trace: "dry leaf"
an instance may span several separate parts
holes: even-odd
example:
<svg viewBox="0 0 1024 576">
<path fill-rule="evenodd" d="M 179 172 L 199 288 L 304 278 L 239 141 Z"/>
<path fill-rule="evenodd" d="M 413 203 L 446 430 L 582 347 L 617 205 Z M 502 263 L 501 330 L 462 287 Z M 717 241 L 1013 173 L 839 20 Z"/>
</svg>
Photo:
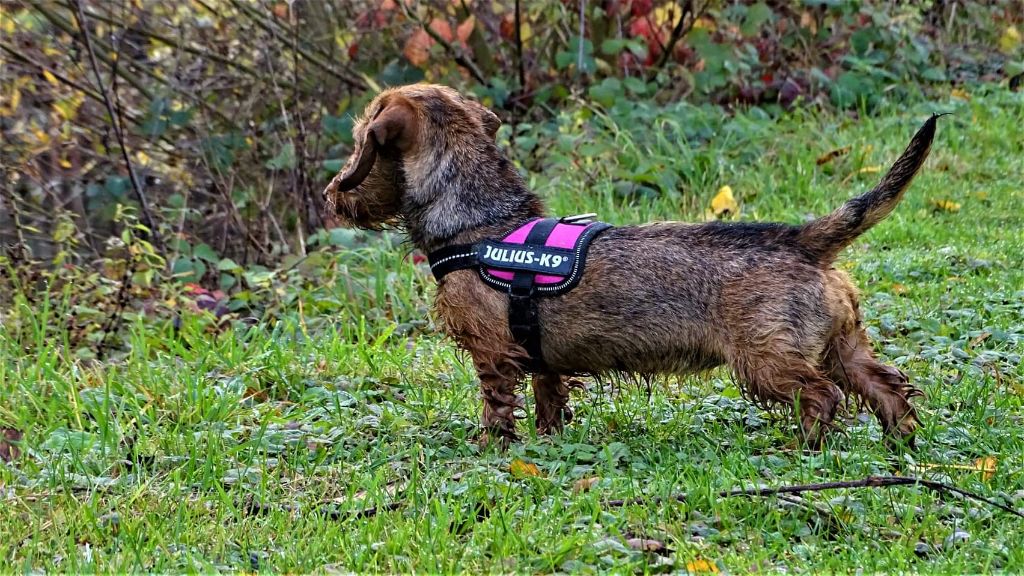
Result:
<svg viewBox="0 0 1024 576">
<path fill-rule="evenodd" d="M 573 486 L 573 493 L 579 493 L 589 491 L 600 479 L 600 477 L 585 477 L 587 478 L 582 478 L 576 481 Z"/>
<path fill-rule="evenodd" d="M 424 29 L 417 29 L 407 41 L 403 50 L 403 54 L 412 65 L 419 67 L 427 62 L 429 55 L 429 50 L 434 41 Z"/>
<path fill-rule="evenodd" d="M 951 90 L 951 96 L 961 100 L 968 101 L 971 99 L 969 94 L 965 90 L 961 88 L 955 88 Z"/>
<path fill-rule="evenodd" d="M 662 552 L 667 550 L 667 549 L 664 543 L 658 540 L 642 538 L 631 538 L 626 541 L 626 545 L 635 550 L 638 550 L 646 552 Z"/>
<path fill-rule="evenodd" d="M 821 165 L 825 164 L 838 157 L 847 154 L 851 150 L 851 146 L 844 146 L 844 147 L 833 150 L 821 156 L 816 159 L 816 164 Z"/>
<path fill-rule="evenodd" d="M 429 25 L 430 29 L 445 41 L 450 43 L 454 39 L 454 35 L 450 25 L 446 20 L 439 18 L 434 18 Z"/>
<path fill-rule="evenodd" d="M 475 16 L 470 15 L 467 19 L 457 26 L 456 31 L 456 37 L 461 43 L 465 45 L 473 31 L 475 26 Z"/>
<path fill-rule="evenodd" d="M 512 475 L 519 478 L 530 477 L 540 477 L 541 473 L 539 469 L 535 464 L 516 459 L 511 462 L 510 467 L 510 471 Z"/>
<path fill-rule="evenodd" d="M 894 283 L 891 288 L 891 292 L 895 294 L 904 294 L 907 292 L 907 288 L 903 285 L 899 283 Z"/>
<path fill-rule="evenodd" d="M 800 27 L 809 29 L 810 33 L 813 35 L 817 34 L 817 23 L 813 15 L 808 10 L 804 10 L 801 14 L 800 19 Z"/>
<path fill-rule="evenodd" d="M 987 456 L 975 460 L 974 464 L 974 468 L 982 473 L 982 479 L 987 481 L 993 477 L 996 471 L 997 465 L 997 459 L 993 456 Z"/>
<path fill-rule="evenodd" d="M 858 170 L 857 174 L 874 173 L 879 173 L 883 167 L 875 165 L 877 166 L 866 166 Z"/>
<path fill-rule="evenodd" d="M 19 457 L 21 452 L 18 446 L 22 439 L 22 433 L 16 429 L 10 428 L 3 428 L 0 437 L 0 459 L 4 462 L 10 462 Z"/>
<path fill-rule="evenodd" d="M 957 213 L 961 208 L 961 204 L 950 200 L 936 200 L 934 199 L 929 201 L 935 212 L 940 212 Z"/>
<path fill-rule="evenodd" d="M 735 199 L 731 187 L 727 185 L 721 187 L 716 195 L 711 202 L 711 207 L 715 216 L 720 216 L 727 212 L 730 214 L 736 214 L 738 211 L 738 204 Z"/>
<path fill-rule="evenodd" d="M 974 348 L 989 338 L 992 334 L 989 332 L 983 332 L 969 342 L 968 347 L 970 349 Z"/>
<path fill-rule="evenodd" d="M 698 558 L 686 564 L 687 571 L 694 574 L 716 574 L 720 572 L 716 564 L 703 559 Z"/>
</svg>

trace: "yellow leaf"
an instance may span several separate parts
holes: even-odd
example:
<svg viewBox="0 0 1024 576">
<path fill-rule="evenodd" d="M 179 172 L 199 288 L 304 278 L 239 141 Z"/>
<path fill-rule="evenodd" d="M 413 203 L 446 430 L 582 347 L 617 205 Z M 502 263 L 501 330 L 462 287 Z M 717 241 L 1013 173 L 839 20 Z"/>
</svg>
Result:
<svg viewBox="0 0 1024 576">
<path fill-rule="evenodd" d="M 933 199 L 929 201 L 935 211 L 940 212 L 957 213 L 961 208 L 961 204 L 950 200 L 939 200 Z"/>
<path fill-rule="evenodd" d="M 537 477 L 541 476 L 541 472 L 535 464 L 516 459 L 511 462 L 510 467 L 510 471 L 512 475 L 519 478 L 532 477 Z"/>
<path fill-rule="evenodd" d="M 738 204 L 735 199 L 731 187 L 727 185 L 721 187 L 711 202 L 711 207 L 715 216 L 720 216 L 727 212 L 730 214 L 736 214 L 738 211 Z"/>
<path fill-rule="evenodd" d="M 898 283 L 892 284 L 891 291 L 895 294 L 904 294 L 907 292 L 907 288 L 903 285 Z"/>
<path fill-rule="evenodd" d="M 693 29 L 701 29 L 706 30 L 710 32 L 714 32 L 717 28 L 715 21 L 713 19 L 706 17 L 699 17 L 693 25 Z"/>
<path fill-rule="evenodd" d="M 21 96 L 21 92 L 16 86 L 11 93 L 8 103 L 4 107 L 5 115 L 8 113 L 13 114 L 18 108 L 20 104 Z"/>
<path fill-rule="evenodd" d="M 42 73 L 45 79 L 52 85 L 57 86 L 61 83 L 59 81 L 49 70 L 43 69 Z"/>
<path fill-rule="evenodd" d="M 716 574 L 720 572 L 716 564 L 703 559 L 698 558 L 686 564 L 687 571 L 694 574 Z"/>
<path fill-rule="evenodd" d="M 881 170 L 881 166 L 866 166 L 858 170 L 857 174 L 874 173 L 879 173 Z"/>
<path fill-rule="evenodd" d="M 148 166 L 151 162 L 151 158 L 145 152 L 140 150 L 136 154 L 136 158 L 139 163 L 144 166 Z"/>
<path fill-rule="evenodd" d="M 59 163 L 63 168 L 68 169 L 72 168 L 72 164 L 69 160 L 65 159 L 61 159 L 60 158 Z"/>
<path fill-rule="evenodd" d="M 39 128 L 35 128 L 33 131 L 34 135 L 39 142 L 41 144 L 45 145 L 49 143 L 50 139 L 49 135 L 45 132 Z"/>
<path fill-rule="evenodd" d="M 585 477 L 587 478 L 582 478 L 576 481 L 573 486 L 573 493 L 579 493 L 588 491 L 601 479 L 598 477 Z"/>
<path fill-rule="evenodd" d="M 951 91 L 951 96 L 961 100 L 968 101 L 971 99 L 969 94 L 964 89 L 960 88 L 953 88 Z"/>
<path fill-rule="evenodd" d="M 1021 32 L 1014 26 L 1009 26 L 1002 34 L 999 40 L 999 49 L 1005 53 L 1012 53 L 1021 43 Z"/>
<path fill-rule="evenodd" d="M 991 456 L 975 459 L 974 465 L 975 469 L 981 472 L 983 480 L 990 480 L 995 474 L 997 466 L 997 458 Z"/>
<path fill-rule="evenodd" d="M 816 160 L 816 165 L 822 165 L 829 162 L 835 158 L 847 154 L 851 150 L 851 146 L 845 146 L 826 153 L 820 156 Z"/>
</svg>

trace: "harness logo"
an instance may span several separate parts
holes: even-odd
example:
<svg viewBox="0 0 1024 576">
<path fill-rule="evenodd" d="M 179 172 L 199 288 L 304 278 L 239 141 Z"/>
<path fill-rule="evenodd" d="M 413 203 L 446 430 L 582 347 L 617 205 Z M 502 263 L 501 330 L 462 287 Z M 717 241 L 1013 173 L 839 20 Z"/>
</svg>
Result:
<svg viewBox="0 0 1024 576">
<path fill-rule="evenodd" d="M 538 255 L 532 250 L 521 250 L 502 248 L 497 248 L 487 244 L 483 259 L 498 263 L 536 265 L 546 268 L 557 269 L 562 266 L 563 262 L 567 261 L 568 257 L 560 255 L 543 252 Z"/>
</svg>

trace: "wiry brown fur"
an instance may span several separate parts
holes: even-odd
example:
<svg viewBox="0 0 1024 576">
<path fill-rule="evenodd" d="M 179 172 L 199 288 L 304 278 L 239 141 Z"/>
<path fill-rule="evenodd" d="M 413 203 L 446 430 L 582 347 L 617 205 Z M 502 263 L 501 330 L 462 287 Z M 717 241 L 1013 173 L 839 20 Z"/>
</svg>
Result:
<svg viewBox="0 0 1024 576">
<path fill-rule="evenodd" d="M 917 393 L 901 371 L 877 362 L 860 321 L 857 292 L 846 275 L 832 267 L 833 259 L 845 246 L 892 211 L 927 156 L 935 128 L 935 116 L 917 133 L 906 151 L 874 190 L 851 200 L 831 214 L 803 226 L 751 223 L 661 223 L 613 228 L 598 236 L 591 246 L 584 275 L 578 286 L 563 296 L 539 298 L 543 354 L 548 370 L 533 376 L 538 431 L 557 432 L 572 414 L 567 405 L 571 375 L 616 372 L 645 374 L 694 372 L 727 363 L 752 397 L 766 403 L 782 403 L 795 407 L 804 433 L 815 443 L 849 393 L 861 397 L 891 435 L 911 436 L 918 422 L 909 400 Z M 416 246 L 426 251 L 496 236 L 544 213 L 543 207 L 493 141 L 498 119 L 486 108 L 443 86 L 417 85 L 386 90 L 371 103 L 355 128 L 357 147 L 352 159 L 324 192 L 340 221 L 365 228 L 394 222 L 406 229 Z M 515 439 L 515 412 L 525 404 L 517 389 L 526 352 L 512 340 L 507 321 L 508 296 L 485 285 L 474 271 L 460 270 L 440 280 L 434 308 L 445 329 L 471 355 L 480 378 L 484 426 L 506 440 Z"/>
</svg>

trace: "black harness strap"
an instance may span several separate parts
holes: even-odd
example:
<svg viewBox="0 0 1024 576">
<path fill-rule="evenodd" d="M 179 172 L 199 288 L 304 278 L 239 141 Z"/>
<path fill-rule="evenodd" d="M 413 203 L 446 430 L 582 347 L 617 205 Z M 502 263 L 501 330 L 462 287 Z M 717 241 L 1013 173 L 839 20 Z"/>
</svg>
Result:
<svg viewBox="0 0 1024 576">
<path fill-rule="evenodd" d="M 536 274 L 521 271 L 515 273 L 511 283 L 508 320 L 513 340 L 525 348 L 529 355 L 532 369 L 541 369 L 544 365 L 541 343 L 541 333 L 537 303 L 534 297 Z M 525 245 L 538 244 L 543 245 L 558 223 L 557 219 L 541 219 L 531 229 L 525 240 Z"/>
<path fill-rule="evenodd" d="M 510 242 L 502 240 L 486 239 L 474 244 L 448 246 L 429 253 L 428 258 L 433 275 L 440 282 L 445 275 L 456 270 L 476 268 L 485 284 L 509 295 L 508 324 L 513 340 L 525 349 L 529 357 L 523 368 L 535 373 L 546 369 L 542 349 L 541 330 L 537 298 L 543 296 L 556 296 L 571 290 L 581 279 L 585 260 L 591 240 L 611 226 L 600 222 L 581 221 L 593 215 L 582 215 L 577 217 L 536 219 L 523 242 Z M 573 249 L 552 247 L 545 245 L 558 224 L 572 224 L 586 227 L 577 236 Z M 536 281 L 538 275 L 564 277 L 561 282 L 541 284 Z M 500 277 L 491 272 L 499 270 L 504 274 Z M 504 275 L 511 272 L 511 279 Z"/>
</svg>

